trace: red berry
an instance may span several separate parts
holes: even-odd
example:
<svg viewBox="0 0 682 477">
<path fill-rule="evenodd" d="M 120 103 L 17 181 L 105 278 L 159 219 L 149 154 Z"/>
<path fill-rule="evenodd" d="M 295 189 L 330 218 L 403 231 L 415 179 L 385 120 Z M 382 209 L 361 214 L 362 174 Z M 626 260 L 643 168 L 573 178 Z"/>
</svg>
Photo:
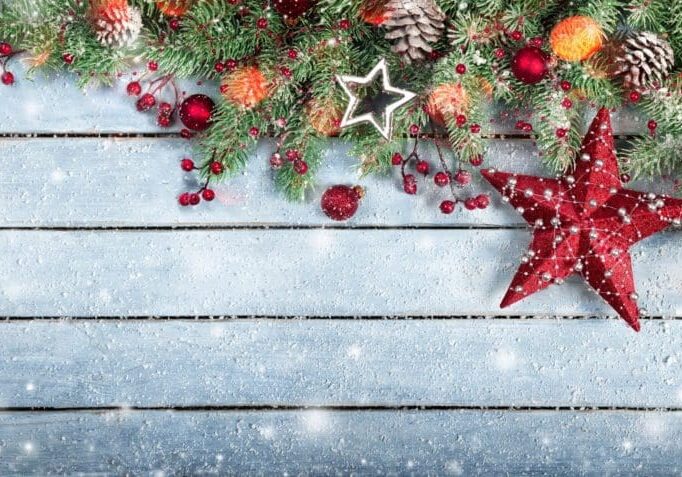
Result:
<svg viewBox="0 0 682 477">
<path fill-rule="evenodd" d="M 296 173 L 300 175 L 304 175 L 306 174 L 308 170 L 308 166 L 306 162 L 302 160 L 298 159 L 293 162 L 293 167 Z"/>
<path fill-rule="evenodd" d="M 214 161 L 210 163 L 210 170 L 214 175 L 218 175 L 222 174 L 224 169 L 222 163 L 221 163 L 217 161 Z"/>
<path fill-rule="evenodd" d="M 273 153 L 271 157 L 270 158 L 270 165 L 272 169 L 279 169 L 283 166 L 284 162 L 283 158 L 282 158 L 281 154 L 277 153 Z"/>
<path fill-rule="evenodd" d="M 480 133 L 481 129 L 481 126 L 478 124 L 472 124 L 470 128 L 470 130 L 473 134 L 477 134 Z"/>
<path fill-rule="evenodd" d="M 403 188 L 406 194 L 413 195 L 417 193 L 417 187 L 416 180 L 414 176 L 410 174 L 409 174 L 404 177 L 403 182 Z"/>
<path fill-rule="evenodd" d="M 147 68 L 151 71 L 153 72 L 158 70 L 158 63 L 155 61 L 149 61 L 147 65 Z"/>
<path fill-rule="evenodd" d="M 202 199 L 209 202 L 214 200 L 215 198 L 215 193 L 213 190 L 209 189 L 204 189 L 202 192 Z"/>
<path fill-rule="evenodd" d="M 142 89 L 141 84 L 137 81 L 133 81 L 128 84 L 126 89 L 129 96 L 137 96 L 141 93 Z"/>
<path fill-rule="evenodd" d="M 218 73 L 223 73 L 225 69 L 225 67 L 224 63 L 220 62 L 216 62 L 214 66 L 214 70 Z"/>
<path fill-rule="evenodd" d="M 482 194 L 478 195 L 475 199 L 477 208 L 481 209 L 485 209 L 489 206 L 490 202 L 490 199 L 488 195 Z"/>
<path fill-rule="evenodd" d="M 533 126 L 529 123 L 524 123 L 522 130 L 525 132 L 530 132 L 533 130 Z"/>
<path fill-rule="evenodd" d="M 224 62 L 226 68 L 231 71 L 235 69 L 236 69 L 237 64 L 236 60 L 232 59 L 229 59 Z"/>
<path fill-rule="evenodd" d="M 255 127 L 251 127 L 249 130 L 249 135 L 254 138 L 256 138 L 259 136 L 260 132 L 259 128 Z"/>
<path fill-rule="evenodd" d="M 624 173 L 620 176 L 622 182 L 625 183 L 626 183 L 630 182 L 631 178 L 630 174 Z"/>
<path fill-rule="evenodd" d="M 630 101 L 634 103 L 638 102 L 641 98 L 641 94 L 637 91 L 631 91 L 629 95 L 629 97 Z"/>
<path fill-rule="evenodd" d="M 450 200 L 444 200 L 446 201 L 442 201 L 440 205 L 440 209 L 443 214 L 450 214 L 454 212 L 455 208 L 455 202 L 454 202 Z"/>
<path fill-rule="evenodd" d="M 5 42 L 0 42 L 0 56 L 9 56 L 12 52 L 12 47 L 9 43 Z"/>
<path fill-rule="evenodd" d="M 516 122 L 515 127 L 518 130 L 523 130 L 524 126 L 526 123 L 523 121 L 520 120 Z"/>
<path fill-rule="evenodd" d="M 459 169 L 455 174 L 454 177 L 455 182 L 461 186 L 465 186 L 471 183 L 472 177 L 471 173 L 467 171 Z"/>
<path fill-rule="evenodd" d="M 460 114 L 456 116 L 456 122 L 457 126 L 461 127 L 462 126 L 466 123 L 467 119 L 465 115 L 461 114 Z"/>
<path fill-rule="evenodd" d="M 481 154 L 477 154 L 477 155 L 472 156 L 469 161 L 472 166 L 478 167 L 482 165 L 484 160 L 482 155 Z"/>
<path fill-rule="evenodd" d="M 442 187 L 443 187 L 449 184 L 450 180 L 449 175 L 445 172 L 441 171 L 437 173 L 436 173 L 434 177 L 434 181 L 437 186 Z"/>
<path fill-rule="evenodd" d="M 648 129 L 653 132 L 657 127 L 658 125 L 656 121 L 652 119 L 653 120 L 649 120 L 647 124 Z"/>
<path fill-rule="evenodd" d="M 339 28 L 343 30 L 348 30 L 350 27 L 350 21 L 347 19 L 342 19 L 339 23 Z"/>
<path fill-rule="evenodd" d="M 292 162 L 298 159 L 299 159 L 299 152 L 294 149 L 290 149 L 285 152 L 285 155 L 288 161 Z"/>
<path fill-rule="evenodd" d="M 171 104 L 166 102 L 162 102 L 159 106 L 159 111 L 164 114 L 168 114 L 171 113 L 172 109 L 172 105 Z"/>
<path fill-rule="evenodd" d="M 195 205 L 199 204 L 201 199 L 198 193 L 193 193 L 189 194 L 189 204 L 194 206 Z"/>
<path fill-rule="evenodd" d="M 564 98 L 561 103 L 561 104 L 564 108 L 569 109 L 573 106 L 573 103 L 570 98 Z"/>
<path fill-rule="evenodd" d="M 181 137 L 185 139 L 190 139 L 193 137 L 193 133 L 188 129 L 187 128 L 183 128 L 180 132 Z"/>
<path fill-rule="evenodd" d="M 456 65 L 455 70 L 458 74 L 465 74 L 467 70 L 467 69 L 466 65 L 460 63 Z"/>
<path fill-rule="evenodd" d="M 293 74 L 291 69 L 283 66 L 283 67 L 280 68 L 281 75 L 288 79 L 292 77 Z"/>
<path fill-rule="evenodd" d="M 516 30 L 510 34 L 510 37 L 515 41 L 520 41 L 523 37 L 522 33 L 520 31 Z"/>
<path fill-rule="evenodd" d="M 416 164 L 416 168 L 417 172 L 422 173 L 420 174 L 427 175 L 429 172 L 429 163 L 423 160 L 419 160 Z"/>
<path fill-rule="evenodd" d="M 287 53 L 288 57 L 293 60 L 297 59 L 298 55 L 298 52 L 294 49 L 289 49 Z"/>
<path fill-rule="evenodd" d="M 473 198 L 468 198 L 464 201 L 464 205 L 467 210 L 475 210 L 477 207 L 477 203 L 476 198 L 471 197 Z"/>
<path fill-rule="evenodd" d="M 397 166 L 398 166 L 402 165 L 403 161 L 403 156 L 399 153 L 394 153 L 391 159 L 391 161 L 392 165 Z"/>
<path fill-rule="evenodd" d="M 420 129 L 418 125 L 414 124 L 409 127 L 409 132 L 411 136 L 417 136 L 419 133 Z"/>
<path fill-rule="evenodd" d="M 259 17 L 256 23 L 257 28 L 262 29 L 266 29 L 268 26 L 268 20 L 265 18 L 261 17 L 260 19 Z"/>
<path fill-rule="evenodd" d="M 4 85 L 11 86 L 15 81 L 14 75 L 11 72 L 7 71 L 5 73 L 4 72 L 0 78 L 0 79 Z"/>
<path fill-rule="evenodd" d="M 529 42 L 530 45 L 538 48 L 542 47 L 543 43 L 543 41 L 542 37 L 533 37 Z"/>
<path fill-rule="evenodd" d="M 190 193 L 186 192 L 181 194 L 178 198 L 178 201 L 181 206 L 188 206 L 190 203 Z"/>
<path fill-rule="evenodd" d="M 555 133 L 558 138 L 563 138 L 565 137 L 567 133 L 567 129 L 563 128 L 557 128 Z"/>
<path fill-rule="evenodd" d="M 502 48 L 497 48 L 494 52 L 495 57 L 499 59 L 501 59 L 505 57 L 506 53 L 504 49 Z"/>
<path fill-rule="evenodd" d="M 140 97 L 136 103 L 136 108 L 137 106 L 138 111 L 147 111 L 154 107 L 156 103 L 156 99 L 151 93 L 146 93 Z"/>
<path fill-rule="evenodd" d="M 174 31 L 179 29 L 181 24 L 179 19 L 175 18 L 174 18 L 169 21 L 169 27 Z"/>
<path fill-rule="evenodd" d="M 195 167 L 194 161 L 188 158 L 183 158 L 185 159 L 182 159 L 180 164 L 182 169 L 183 170 L 187 172 L 192 171 Z"/>
<path fill-rule="evenodd" d="M 172 123 L 172 119 L 170 115 L 166 114 L 160 113 L 157 118 L 157 124 L 162 127 L 170 127 Z"/>
<path fill-rule="evenodd" d="M 565 80 L 563 80 L 560 82 L 560 86 L 562 90 L 567 91 L 571 89 L 572 87 L 572 86 L 570 82 Z"/>
<path fill-rule="evenodd" d="M 64 53 L 62 56 L 63 61 L 67 64 L 69 64 L 69 65 L 73 63 L 75 58 L 73 54 L 69 53 Z"/>
</svg>

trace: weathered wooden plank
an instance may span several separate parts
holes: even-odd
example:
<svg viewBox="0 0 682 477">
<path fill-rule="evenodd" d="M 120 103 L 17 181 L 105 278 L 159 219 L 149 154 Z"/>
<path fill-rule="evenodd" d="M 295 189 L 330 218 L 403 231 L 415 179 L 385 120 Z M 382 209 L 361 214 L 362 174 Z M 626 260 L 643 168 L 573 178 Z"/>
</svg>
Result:
<svg viewBox="0 0 682 477">
<path fill-rule="evenodd" d="M 0 226 L 17 227 L 122 226 L 214 225 L 270 224 L 275 225 L 322 225 L 334 223 L 320 211 L 319 200 L 323 190 L 330 185 L 360 183 L 368 190 L 358 214 L 345 224 L 381 226 L 430 224 L 441 225 L 500 225 L 521 224 L 520 216 L 500 200 L 499 195 L 483 182 L 478 172 L 474 174 L 475 184 L 462 190 L 462 196 L 489 192 L 494 201 L 488 210 L 470 212 L 461 207 L 451 216 L 443 215 L 438 208 L 439 202 L 449 197 L 449 189 L 440 189 L 433 184 L 431 176 L 419 181 L 420 192 L 417 197 L 407 195 L 402 190 L 398 170 L 389 177 L 370 176 L 360 179 L 357 174 L 358 160 L 347 155 L 348 145 L 334 141 L 318 178 L 318 189 L 310 193 L 306 203 L 289 203 L 275 187 L 268 160 L 273 145 L 264 142 L 244 173 L 217 187 L 218 199 L 212 203 L 189 209 L 177 206 L 177 197 L 183 190 L 199 188 L 192 181 L 194 176 L 180 171 L 179 160 L 192 152 L 188 141 L 161 139 L 0 139 L 0 156 L 15 159 L 0 171 L 0 198 L 4 205 Z M 535 147 L 528 141 L 492 140 L 486 161 L 489 166 L 517 172 L 544 175 Z M 640 184 L 643 189 L 668 192 L 674 187 L 671 182 L 660 181 L 659 185 Z M 435 158 L 426 148 L 425 158 Z"/>
<path fill-rule="evenodd" d="M 237 475 L 560 475 L 676 475 L 681 471 L 682 451 L 682 412 L 611 412 L 389 411 L 356 412 L 348 411 L 307 410 L 303 411 L 243 412 L 187 412 L 135 411 L 90 413 L 0 413 L 0 472 L 4 475 L 50 474 L 179 475 L 202 474 Z"/>
<path fill-rule="evenodd" d="M 13 86 L 0 88 L 0 134 L 27 133 L 139 133 L 178 131 L 181 127 L 178 123 L 171 129 L 156 126 L 154 114 L 139 114 L 135 108 L 135 98 L 128 97 L 125 92 L 125 86 L 132 76 L 128 75 L 122 78 L 112 87 L 92 87 L 84 91 L 77 88 L 75 76 L 64 73 L 53 74 L 49 76 L 39 75 L 33 80 L 24 79 L 25 67 L 19 62 L 12 62 L 12 68 L 19 81 Z M 619 134 L 646 133 L 646 120 L 642 120 L 631 110 L 627 109 L 619 112 L 614 118 L 614 127 Z M 514 126 L 517 119 L 529 120 L 528 114 L 516 115 L 509 117 L 493 113 L 494 122 L 490 131 L 494 133 L 518 133 Z M 214 82 L 190 81 L 179 81 L 179 88 L 188 94 L 203 93 L 217 98 L 217 88 Z M 585 113 L 585 124 L 590 123 L 593 110 Z"/>
<path fill-rule="evenodd" d="M 11 322 L 0 324 L 0 355 L 8 357 L 0 363 L 0 407 L 21 407 L 178 406 L 211 405 L 217 406 L 270 405 L 306 406 L 337 405 L 407 406 L 412 405 L 582 407 L 661 407 L 682 405 L 682 379 L 678 370 L 682 354 L 682 321 L 646 321 L 642 334 L 635 334 L 615 320 L 477 320 L 377 321 L 359 320 L 262 320 L 202 321 Z"/>
<path fill-rule="evenodd" d="M 223 231 L 47 231 L 7 230 L 0 232 L 0 315 L 23 316 L 65 315 L 271 315 L 484 315 L 497 313 L 496 303 L 501 299 L 529 243 L 530 234 L 523 230 L 289 230 L 256 230 L 240 229 Z M 681 316 L 680 269 L 669 264 L 682 263 L 682 247 L 675 232 L 657 235 L 633 247 L 634 268 L 641 306 L 654 315 Z M 507 309 L 504 313 L 527 315 L 614 314 L 577 276 L 560 285 L 555 285 Z"/>
</svg>

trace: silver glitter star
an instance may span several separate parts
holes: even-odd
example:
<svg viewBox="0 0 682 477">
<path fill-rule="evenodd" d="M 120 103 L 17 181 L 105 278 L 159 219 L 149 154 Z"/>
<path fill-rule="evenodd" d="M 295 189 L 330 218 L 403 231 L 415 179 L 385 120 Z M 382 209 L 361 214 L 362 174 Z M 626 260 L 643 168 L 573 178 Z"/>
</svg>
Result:
<svg viewBox="0 0 682 477">
<path fill-rule="evenodd" d="M 387 67 L 385 59 L 381 59 L 378 63 L 367 76 L 361 77 L 341 75 L 337 76 L 337 80 L 349 98 L 349 103 L 347 107 L 341 123 L 341 128 L 363 123 L 370 123 L 379 131 L 382 136 L 388 140 L 391 138 L 393 126 L 392 122 L 393 114 L 396 110 L 409 102 L 417 96 L 414 93 L 391 86 Z M 383 125 L 379 124 L 374 112 L 370 112 L 354 117 L 355 112 L 361 101 L 354 93 L 349 84 L 354 84 L 365 86 L 372 83 L 379 74 L 381 74 L 383 87 L 382 93 L 389 93 L 401 97 L 401 98 L 385 106 L 383 117 Z"/>
</svg>

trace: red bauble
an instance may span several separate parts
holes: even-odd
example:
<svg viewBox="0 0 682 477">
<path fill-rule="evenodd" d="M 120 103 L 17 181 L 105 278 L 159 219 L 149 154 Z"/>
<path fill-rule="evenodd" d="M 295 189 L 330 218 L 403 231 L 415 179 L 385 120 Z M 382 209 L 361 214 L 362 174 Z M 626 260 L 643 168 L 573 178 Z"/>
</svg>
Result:
<svg viewBox="0 0 682 477">
<path fill-rule="evenodd" d="M 513 75 L 520 81 L 526 84 L 535 84 L 542 80 L 548 73 L 548 59 L 546 54 L 539 48 L 532 46 L 526 46 L 518 51 L 515 55 L 512 61 L 511 67 Z"/>
<path fill-rule="evenodd" d="M 274 7 L 277 12 L 289 19 L 296 19 L 305 13 L 314 6 L 316 0 L 274 0 Z"/>
<path fill-rule="evenodd" d="M 634 330 L 639 330 L 639 312 L 629 248 L 638 242 L 672 225 L 682 225 L 682 200 L 650 193 L 638 192 L 623 188 L 615 152 L 609 112 L 603 107 L 598 113 L 584 139 L 575 163 L 566 176 L 555 179 L 513 174 L 491 170 L 482 171 L 484 176 L 522 215 L 525 220 L 533 226 L 533 241 L 500 306 L 506 307 L 574 274 L 579 274 Z"/>
<path fill-rule="evenodd" d="M 364 196 L 364 191 L 360 186 L 350 187 L 342 185 L 336 185 L 327 189 L 322 196 L 321 201 L 321 208 L 326 215 L 333 220 L 338 221 L 344 221 L 354 216 L 358 208 L 360 199 Z"/>
<path fill-rule="evenodd" d="M 214 103 L 212 99 L 205 95 L 201 94 L 198 94 L 187 97 L 182 103 L 179 110 L 179 117 L 183 124 L 189 129 L 197 131 L 202 131 L 208 128 L 213 117 Z"/>
</svg>

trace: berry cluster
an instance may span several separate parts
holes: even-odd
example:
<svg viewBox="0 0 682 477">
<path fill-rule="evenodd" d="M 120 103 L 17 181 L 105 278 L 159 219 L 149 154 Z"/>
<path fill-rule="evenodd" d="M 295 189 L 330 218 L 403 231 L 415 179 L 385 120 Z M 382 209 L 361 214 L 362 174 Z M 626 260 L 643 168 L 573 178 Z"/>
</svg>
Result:
<svg viewBox="0 0 682 477">
<path fill-rule="evenodd" d="M 14 51 L 12 47 L 9 43 L 5 42 L 0 42 L 0 70 L 2 73 L 0 76 L 0 80 L 4 85 L 9 86 L 13 85 L 15 81 L 14 74 L 7 69 L 7 63 L 12 57 L 19 52 Z"/>
<path fill-rule="evenodd" d="M 150 61 L 147 66 L 147 72 L 141 77 L 128 83 L 126 90 L 129 96 L 138 97 L 136 104 L 137 111 L 146 112 L 151 110 L 157 106 L 157 124 L 162 127 L 169 127 L 173 124 L 175 115 L 179 104 L 179 93 L 173 75 L 165 75 L 155 78 L 146 80 L 145 75 L 152 74 L 158 70 L 158 65 L 155 61 Z M 173 104 L 164 101 L 158 102 L 157 98 L 163 91 L 166 87 L 170 87 L 174 96 L 174 100 Z"/>
<path fill-rule="evenodd" d="M 209 181 L 207 180 L 203 186 L 196 192 L 183 192 L 178 198 L 179 204 L 184 207 L 189 206 L 197 206 L 202 200 L 209 202 L 214 200 L 216 196 L 215 191 L 209 188 L 208 187 Z M 186 172 L 191 172 L 198 169 L 192 159 L 185 158 L 181 160 L 180 165 L 181 169 Z M 222 164 L 216 161 L 210 163 L 209 167 L 211 174 L 218 175 L 222 174 L 224 170 Z"/>
<path fill-rule="evenodd" d="M 280 145 L 270 158 L 270 165 L 272 169 L 277 170 L 282 168 L 287 161 L 292 164 L 293 170 L 300 175 L 305 175 L 308 171 L 308 165 L 303 158 L 302 154 L 296 149 L 287 149 L 285 152 L 283 158 L 280 149 Z"/>
<path fill-rule="evenodd" d="M 448 215 L 455 211 L 457 203 L 462 203 L 467 210 L 486 209 L 490 203 L 489 196 L 484 194 L 462 198 L 458 190 L 470 186 L 472 179 L 472 173 L 464 168 L 463 164 L 459 163 L 457 170 L 452 172 L 447 164 L 437 140 L 434 141 L 440 161 L 440 169 L 433 176 L 433 182 L 438 189 L 448 187 L 452 197 L 441 202 L 439 207 L 442 213 Z M 417 194 L 418 188 L 418 175 L 426 178 L 431 173 L 431 165 L 420 157 L 417 151 L 418 139 L 415 138 L 413 150 L 406 158 L 399 152 L 394 153 L 391 159 L 392 165 L 400 168 L 403 189 L 406 194 L 413 195 Z M 482 166 L 483 157 L 479 155 L 470 160 L 470 165 L 476 167 Z M 419 133 L 411 128 L 410 133 L 414 136 Z M 408 172 L 411 167 L 415 173 Z"/>
</svg>

